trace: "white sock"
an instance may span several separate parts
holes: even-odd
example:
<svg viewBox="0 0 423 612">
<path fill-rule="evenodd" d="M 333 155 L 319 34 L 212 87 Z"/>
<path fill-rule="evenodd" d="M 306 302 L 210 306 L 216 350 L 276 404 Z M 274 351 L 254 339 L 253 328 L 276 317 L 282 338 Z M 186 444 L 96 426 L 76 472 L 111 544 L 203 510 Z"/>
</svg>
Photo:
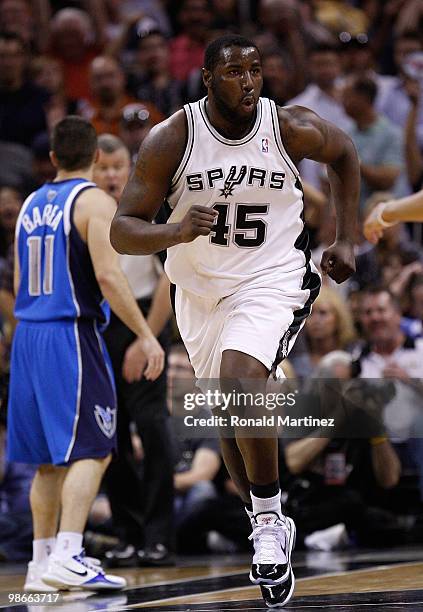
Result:
<svg viewBox="0 0 423 612">
<path fill-rule="evenodd" d="M 60 559 L 65 559 L 81 553 L 82 547 L 83 535 L 79 533 L 73 532 L 59 532 L 57 536 L 56 546 L 54 550 L 54 555 Z"/>
<path fill-rule="evenodd" d="M 276 495 L 269 498 L 261 498 L 254 496 L 251 492 L 251 497 L 253 508 L 253 512 L 254 516 L 260 513 L 266 513 L 273 512 L 282 518 L 281 497 L 280 492 Z M 260 523 L 260 516 L 258 521 Z"/>
<path fill-rule="evenodd" d="M 33 559 L 34 563 L 42 565 L 46 565 L 47 563 L 48 557 L 54 549 L 56 541 L 56 538 L 46 538 L 40 539 L 33 540 Z"/>
</svg>

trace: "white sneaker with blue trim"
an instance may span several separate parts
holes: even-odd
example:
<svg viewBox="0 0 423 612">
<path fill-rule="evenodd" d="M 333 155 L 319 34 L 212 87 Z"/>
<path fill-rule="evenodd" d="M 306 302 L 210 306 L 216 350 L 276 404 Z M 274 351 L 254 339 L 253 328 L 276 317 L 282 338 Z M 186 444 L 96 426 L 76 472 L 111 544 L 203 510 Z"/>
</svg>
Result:
<svg viewBox="0 0 423 612">
<path fill-rule="evenodd" d="M 79 589 L 94 591 L 122 590 L 126 585 L 126 580 L 119 576 L 106 574 L 98 561 L 85 556 L 84 549 L 79 555 L 75 555 L 64 560 L 57 558 L 54 553 L 50 555 L 47 569 L 42 578 L 43 582 L 60 590 Z"/>
</svg>

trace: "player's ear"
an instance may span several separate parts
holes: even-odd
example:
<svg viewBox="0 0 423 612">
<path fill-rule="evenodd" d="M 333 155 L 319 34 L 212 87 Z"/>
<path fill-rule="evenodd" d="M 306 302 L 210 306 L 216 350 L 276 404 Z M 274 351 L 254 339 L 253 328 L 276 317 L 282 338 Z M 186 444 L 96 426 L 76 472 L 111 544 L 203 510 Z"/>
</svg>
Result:
<svg viewBox="0 0 423 612">
<path fill-rule="evenodd" d="M 202 76 L 204 85 L 208 88 L 210 87 L 212 79 L 212 72 L 206 69 L 207 68 L 202 68 Z"/>
<path fill-rule="evenodd" d="M 59 165 L 57 158 L 57 157 L 54 151 L 50 151 L 49 154 L 50 161 L 51 161 L 53 166 L 57 169 Z"/>
<path fill-rule="evenodd" d="M 97 164 L 99 160 L 100 154 L 100 150 L 101 149 L 97 148 L 93 159 L 93 164 Z"/>
</svg>

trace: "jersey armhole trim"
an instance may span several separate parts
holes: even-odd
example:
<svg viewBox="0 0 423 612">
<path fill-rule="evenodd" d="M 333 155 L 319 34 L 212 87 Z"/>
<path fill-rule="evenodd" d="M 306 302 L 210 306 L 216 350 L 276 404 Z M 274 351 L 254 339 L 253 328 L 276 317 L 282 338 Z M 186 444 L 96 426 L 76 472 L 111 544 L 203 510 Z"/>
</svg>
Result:
<svg viewBox="0 0 423 612">
<path fill-rule="evenodd" d="M 280 131 L 279 121 L 277 111 L 276 104 L 270 99 L 271 116 L 273 131 L 278 150 L 283 159 L 293 173 L 295 179 L 299 178 L 300 174 L 298 170 L 286 151 L 285 147 L 284 147 Z"/>
<path fill-rule="evenodd" d="M 188 131 L 187 138 L 187 143 L 185 149 L 184 154 L 180 163 L 178 167 L 173 176 L 170 187 L 172 189 L 174 188 L 180 179 L 188 163 L 192 153 L 194 141 L 194 124 L 193 113 L 190 104 L 187 104 L 183 106 L 185 112 L 187 120 L 187 127 Z"/>
<path fill-rule="evenodd" d="M 27 197 L 23 203 L 21 208 L 16 222 L 15 231 L 15 240 L 17 240 L 19 236 L 20 230 L 22 223 L 22 219 L 26 211 L 32 200 L 36 194 L 36 190 Z"/>
<path fill-rule="evenodd" d="M 66 236 L 69 236 L 73 223 L 73 216 L 74 204 L 78 196 L 85 190 L 89 188 L 96 188 L 98 187 L 95 183 L 91 182 L 85 182 L 77 185 L 72 189 L 67 198 L 64 207 L 64 231 Z"/>
</svg>

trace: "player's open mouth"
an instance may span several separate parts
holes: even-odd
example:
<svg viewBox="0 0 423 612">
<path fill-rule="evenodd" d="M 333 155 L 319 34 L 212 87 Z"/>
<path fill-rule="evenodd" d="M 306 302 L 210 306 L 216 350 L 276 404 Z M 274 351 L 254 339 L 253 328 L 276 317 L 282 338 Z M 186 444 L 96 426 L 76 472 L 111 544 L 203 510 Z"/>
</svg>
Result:
<svg viewBox="0 0 423 612">
<path fill-rule="evenodd" d="M 243 98 L 241 104 L 246 107 L 249 108 L 253 107 L 255 103 L 254 98 L 253 96 L 248 96 Z"/>
</svg>

